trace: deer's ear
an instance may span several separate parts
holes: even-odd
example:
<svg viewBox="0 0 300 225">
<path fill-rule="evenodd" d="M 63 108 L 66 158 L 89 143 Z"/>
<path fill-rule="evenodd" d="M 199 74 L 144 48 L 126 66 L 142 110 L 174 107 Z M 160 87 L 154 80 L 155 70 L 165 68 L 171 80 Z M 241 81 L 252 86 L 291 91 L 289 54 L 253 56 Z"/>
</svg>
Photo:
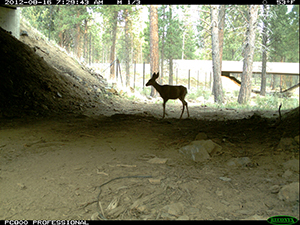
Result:
<svg viewBox="0 0 300 225">
<path fill-rule="evenodd" d="M 159 71 L 158 73 L 154 73 L 153 76 L 156 80 L 159 76 Z"/>
</svg>

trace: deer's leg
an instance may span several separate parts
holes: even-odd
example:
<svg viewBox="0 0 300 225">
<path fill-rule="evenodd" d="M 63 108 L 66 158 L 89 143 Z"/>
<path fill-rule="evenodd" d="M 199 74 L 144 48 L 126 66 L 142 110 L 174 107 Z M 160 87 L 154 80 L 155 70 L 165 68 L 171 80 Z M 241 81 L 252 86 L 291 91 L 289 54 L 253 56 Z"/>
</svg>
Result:
<svg viewBox="0 0 300 225">
<path fill-rule="evenodd" d="M 180 99 L 181 100 L 183 105 L 182 112 L 179 119 L 181 119 L 184 112 L 185 105 L 184 100 Z"/>
<path fill-rule="evenodd" d="M 180 98 L 181 102 L 182 102 L 183 106 L 182 112 L 180 118 L 181 119 L 184 112 L 184 108 L 186 107 L 188 116 L 189 117 L 188 105 L 186 101 L 184 99 Z"/>
<path fill-rule="evenodd" d="M 188 109 L 188 105 L 186 101 L 185 102 L 186 106 L 185 104 L 187 110 L 188 118 L 190 116 L 189 113 Z"/>
<path fill-rule="evenodd" d="M 165 108 L 166 102 L 169 100 L 164 100 L 163 105 L 163 115 L 162 119 L 164 119 L 165 115 Z"/>
<path fill-rule="evenodd" d="M 182 113 L 181 114 L 180 119 L 181 119 L 184 112 L 184 108 L 186 107 L 188 116 L 189 117 L 188 105 L 184 98 L 185 98 L 185 97 L 187 93 L 187 89 L 184 87 L 183 89 L 182 87 L 182 92 L 180 97 L 179 98 L 181 101 L 183 105 Z"/>
</svg>

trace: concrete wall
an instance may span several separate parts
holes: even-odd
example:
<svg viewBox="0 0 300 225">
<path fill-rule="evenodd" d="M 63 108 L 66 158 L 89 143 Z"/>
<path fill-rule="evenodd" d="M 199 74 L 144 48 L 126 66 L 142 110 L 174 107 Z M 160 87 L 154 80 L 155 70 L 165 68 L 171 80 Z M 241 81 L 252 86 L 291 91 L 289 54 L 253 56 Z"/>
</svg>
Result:
<svg viewBox="0 0 300 225">
<path fill-rule="evenodd" d="M 14 36 L 18 39 L 19 39 L 20 33 L 20 10 L 17 8 L 0 7 L 0 26 L 4 29 L 8 31 L 11 31 L 13 36 Z"/>
</svg>

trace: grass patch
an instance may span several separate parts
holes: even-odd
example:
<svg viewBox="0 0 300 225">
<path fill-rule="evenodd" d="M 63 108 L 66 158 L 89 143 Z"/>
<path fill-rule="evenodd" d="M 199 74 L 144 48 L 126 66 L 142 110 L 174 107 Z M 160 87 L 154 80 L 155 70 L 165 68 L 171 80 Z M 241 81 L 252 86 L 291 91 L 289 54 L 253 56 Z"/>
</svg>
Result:
<svg viewBox="0 0 300 225">
<path fill-rule="evenodd" d="M 188 90 L 188 93 L 186 97 L 187 102 L 191 101 L 195 103 L 199 102 L 199 106 L 204 104 L 209 107 L 216 108 L 226 108 L 248 110 L 278 110 L 279 105 L 282 104 L 281 110 L 285 110 L 292 109 L 299 107 L 299 96 L 285 97 L 279 93 L 275 93 L 269 94 L 265 96 L 260 96 L 259 94 L 255 95 L 252 94 L 250 99 L 247 104 L 238 104 L 237 99 L 240 91 L 235 90 L 232 92 L 227 93 L 223 92 L 224 96 L 224 103 L 220 104 L 214 103 L 214 97 L 211 93 L 211 90 L 204 87 L 200 87 L 199 89 L 194 89 Z M 151 88 L 143 88 L 145 89 L 140 88 L 136 88 L 136 92 L 138 92 L 143 96 L 150 96 Z M 153 99 L 154 102 L 160 104 L 162 103 L 162 98 L 158 97 Z M 124 95 L 127 99 L 132 100 L 139 100 L 131 95 L 131 96 Z M 168 103 L 169 105 L 175 104 L 177 100 L 169 100 Z"/>
<path fill-rule="evenodd" d="M 200 97 L 202 96 L 204 99 L 205 100 L 209 100 L 209 99 L 211 96 L 211 91 L 207 89 L 201 88 L 193 91 L 192 89 L 192 91 L 190 90 L 187 95 L 186 98 L 191 100 L 195 100 Z"/>
<path fill-rule="evenodd" d="M 278 108 L 281 103 L 282 105 L 282 110 L 291 109 L 297 108 L 299 105 L 299 99 L 294 97 L 283 97 L 279 95 L 281 94 L 275 93 L 274 94 L 265 96 L 262 96 L 258 95 L 255 100 L 256 105 L 255 106 L 256 109 L 273 110 L 279 109 Z"/>
</svg>

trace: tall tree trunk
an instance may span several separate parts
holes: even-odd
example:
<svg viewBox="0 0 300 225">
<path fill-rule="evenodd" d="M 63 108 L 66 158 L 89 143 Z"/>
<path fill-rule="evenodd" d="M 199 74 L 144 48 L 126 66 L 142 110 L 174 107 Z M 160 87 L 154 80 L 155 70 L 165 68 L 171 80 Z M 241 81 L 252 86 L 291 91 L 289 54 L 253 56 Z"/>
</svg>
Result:
<svg viewBox="0 0 300 225">
<path fill-rule="evenodd" d="M 170 55 L 169 60 L 169 85 L 173 85 L 173 59 L 172 55 Z M 173 23 L 172 22 L 172 5 L 169 5 L 170 16 L 169 17 L 169 24 Z M 169 44 L 171 47 L 173 44 L 172 39 L 170 39 Z M 172 36 L 173 35 L 172 32 L 168 32 L 170 33 L 168 35 Z"/>
<path fill-rule="evenodd" d="M 112 24 L 112 44 L 110 54 L 110 63 L 114 62 L 115 58 L 115 49 L 116 39 L 117 27 L 117 23 L 118 11 L 114 11 L 113 15 Z M 115 64 L 117 63 L 113 63 L 110 68 L 110 79 L 114 80 L 115 78 Z"/>
<path fill-rule="evenodd" d="M 263 5 L 263 15 L 264 19 L 263 22 L 262 39 L 262 65 L 261 82 L 261 87 L 260 94 L 261 96 L 265 96 L 266 92 L 266 73 L 267 55 L 267 43 L 268 39 L 267 32 L 267 27 L 268 23 L 266 22 L 268 11 L 267 5 Z"/>
<path fill-rule="evenodd" d="M 129 33 L 129 22 L 128 13 L 128 9 L 125 9 L 124 15 L 125 17 L 125 58 L 126 76 L 126 82 L 125 82 L 127 87 L 131 86 L 130 85 L 130 52 L 130 47 L 131 43 Z"/>
<path fill-rule="evenodd" d="M 49 23 L 49 30 L 48 41 L 52 40 L 51 39 L 51 29 L 52 25 L 51 27 L 52 23 L 52 15 L 53 7 L 51 4 L 50 8 L 50 12 Z"/>
<path fill-rule="evenodd" d="M 225 16 L 225 9 L 226 5 L 221 5 L 219 8 L 219 22 L 218 26 L 219 30 L 219 47 L 220 63 L 220 71 L 222 71 L 222 61 L 223 49 L 224 33 Z"/>
<path fill-rule="evenodd" d="M 169 59 L 169 85 L 173 85 L 173 60 L 172 55 Z"/>
<path fill-rule="evenodd" d="M 164 42 L 165 36 L 165 26 L 163 26 L 162 38 L 161 43 L 162 43 L 161 52 L 161 66 L 160 70 L 161 68 L 160 77 L 160 82 L 163 83 L 164 69 L 164 65 L 163 67 L 164 61 L 164 44 L 165 40 Z M 165 18 L 165 6 L 163 6 L 163 18 Z"/>
<path fill-rule="evenodd" d="M 223 95 L 222 86 L 220 65 L 219 44 L 218 23 L 218 6 L 214 5 L 211 6 L 211 10 L 212 38 L 212 45 L 213 73 L 213 86 L 214 102 L 218 103 L 222 103 L 223 101 Z"/>
<path fill-rule="evenodd" d="M 151 5 L 150 8 L 150 69 L 151 73 L 150 77 L 155 72 L 159 72 L 159 60 L 158 33 L 158 22 L 157 5 Z M 155 94 L 155 90 L 152 86 L 151 90 L 151 94 L 149 94 L 153 97 Z"/>
<path fill-rule="evenodd" d="M 283 77 L 284 76 L 280 75 L 280 94 L 282 92 L 283 82 Z"/>
<path fill-rule="evenodd" d="M 164 69 L 164 35 L 163 33 L 162 40 L 161 55 L 161 64 L 160 69 L 161 67 L 160 78 L 160 82 L 163 83 Z"/>
<path fill-rule="evenodd" d="M 70 34 L 67 34 L 65 31 L 63 34 L 63 45 L 66 49 L 69 54 L 71 51 L 72 50 L 70 45 L 71 41 Z"/>
<path fill-rule="evenodd" d="M 75 54 L 78 59 L 80 58 L 80 39 L 81 35 L 80 28 L 80 23 L 78 23 L 77 22 L 76 27 L 75 41 L 74 52 Z M 77 19 L 80 15 L 80 13 L 78 10 L 77 13 Z"/>
<path fill-rule="evenodd" d="M 59 46 L 63 48 L 64 48 L 64 43 L 63 45 L 64 40 L 63 37 L 63 33 L 61 30 L 59 33 L 59 38 L 60 42 L 59 40 Z"/>
<path fill-rule="evenodd" d="M 244 52 L 243 71 L 241 78 L 241 86 L 238 98 L 238 103 L 241 104 L 245 104 L 249 101 L 251 93 L 251 80 L 253 65 L 254 44 L 255 42 L 255 30 L 257 22 L 258 10 L 259 6 L 257 5 L 251 5 L 249 8 L 249 22 L 248 27 L 246 33 L 246 39 Z"/>
<path fill-rule="evenodd" d="M 271 81 L 271 90 L 275 90 L 275 87 L 276 75 L 272 74 Z"/>
<path fill-rule="evenodd" d="M 184 58 L 184 52 L 185 38 L 185 30 L 183 33 L 183 41 L 182 39 L 183 42 L 182 47 L 182 51 L 181 60 L 185 59 Z"/>
<path fill-rule="evenodd" d="M 84 41 L 83 52 L 83 57 L 86 62 L 88 61 L 88 29 L 87 22 L 88 22 L 86 18 L 84 21 L 84 38 L 83 43 Z"/>
<path fill-rule="evenodd" d="M 89 37 L 89 49 L 88 56 L 89 60 L 88 61 L 90 66 L 92 62 L 92 34 L 90 34 Z"/>
</svg>

